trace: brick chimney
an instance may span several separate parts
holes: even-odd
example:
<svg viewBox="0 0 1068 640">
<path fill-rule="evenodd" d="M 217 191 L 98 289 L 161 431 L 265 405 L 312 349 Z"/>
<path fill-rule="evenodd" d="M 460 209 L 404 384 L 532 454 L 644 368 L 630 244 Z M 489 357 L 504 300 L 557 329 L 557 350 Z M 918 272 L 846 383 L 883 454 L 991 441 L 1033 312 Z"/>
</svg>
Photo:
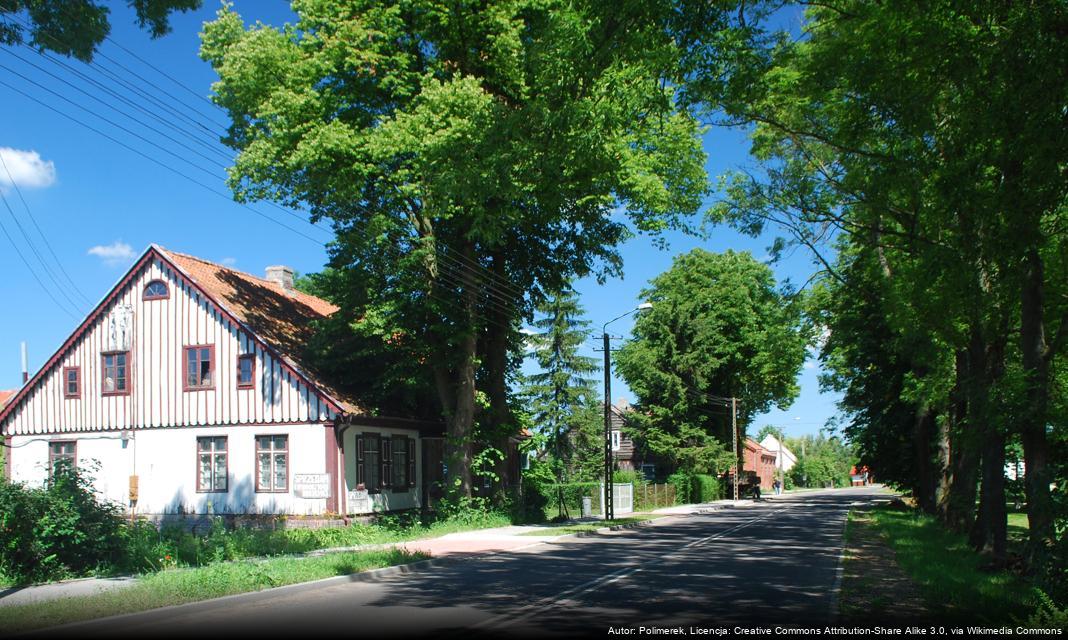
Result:
<svg viewBox="0 0 1068 640">
<path fill-rule="evenodd" d="M 294 272 L 292 268 L 287 266 L 268 266 L 266 269 L 266 279 L 272 282 L 279 284 L 283 290 L 288 295 L 292 295 L 295 293 L 294 284 Z"/>
</svg>

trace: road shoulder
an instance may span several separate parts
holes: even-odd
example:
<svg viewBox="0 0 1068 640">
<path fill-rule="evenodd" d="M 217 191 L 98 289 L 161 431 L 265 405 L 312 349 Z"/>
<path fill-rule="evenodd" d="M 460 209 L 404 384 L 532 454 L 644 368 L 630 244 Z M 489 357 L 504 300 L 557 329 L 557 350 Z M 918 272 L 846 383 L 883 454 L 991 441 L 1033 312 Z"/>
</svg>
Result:
<svg viewBox="0 0 1068 640">
<path fill-rule="evenodd" d="M 867 509 L 859 509 L 852 512 L 848 523 L 842 580 L 838 600 L 838 622 L 842 624 L 858 624 L 866 626 L 881 620 L 918 621 L 929 619 L 931 614 L 918 587 L 898 564 L 894 551 L 878 532 L 871 519 Z"/>
</svg>

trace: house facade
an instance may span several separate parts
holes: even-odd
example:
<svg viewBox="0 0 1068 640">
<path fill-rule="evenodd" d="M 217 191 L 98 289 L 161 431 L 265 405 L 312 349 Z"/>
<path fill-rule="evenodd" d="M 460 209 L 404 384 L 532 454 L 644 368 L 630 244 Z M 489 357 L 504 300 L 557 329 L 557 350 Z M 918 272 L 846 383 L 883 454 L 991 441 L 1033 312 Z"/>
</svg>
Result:
<svg viewBox="0 0 1068 640">
<path fill-rule="evenodd" d="M 610 407 L 611 443 L 613 458 L 617 469 L 624 471 L 637 471 L 642 473 L 646 479 L 651 482 L 664 479 L 676 469 L 670 461 L 653 454 L 634 440 L 625 429 L 629 413 L 634 410 L 625 398 L 621 398 Z"/>
<path fill-rule="evenodd" d="M 783 473 L 789 472 L 797 463 L 797 456 L 777 438 L 769 433 L 764 439 L 760 441 L 760 445 L 765 449 L 772 452 L 775 456 L 775 465 L 776 469 Z"/>
<path fill-rule="evenodd" d="M 143 516 L 187 513 L 280 514 L 357 514 L 419 507 L 424 500 L 424 440 L 444 435 L 440 424 L 369 415 L 352 399 L 337 391 L 302 360 L 303 346 L 313 331 L 312 323 L 337 311 L 330 303 L 294 290 L 292 269 L 270 266 L 264 279 L 152 245 L 32 379 L 0 409 L 0 431 L 8 448 L 5 473 L 11 481 L 41 486 L 59 462 L 68 461 L 91 473 L 101 494 Z"/>
</svg>

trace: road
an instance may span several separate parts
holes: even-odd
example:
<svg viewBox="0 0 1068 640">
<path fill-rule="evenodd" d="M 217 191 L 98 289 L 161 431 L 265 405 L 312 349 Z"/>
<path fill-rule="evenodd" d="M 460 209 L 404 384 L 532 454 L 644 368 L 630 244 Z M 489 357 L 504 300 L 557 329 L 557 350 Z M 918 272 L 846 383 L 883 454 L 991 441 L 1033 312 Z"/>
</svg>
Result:
<svg viewBox="0 0 1068 640">
<path fill-rule="evenodd" d="M 878 498 L 881 492 L 871 487 L 795 494 L 750 506 L 667 518 L 639 528 L 586 538 L 568 539 L 460 561 L 411 574 L 292 590 L 269 591 L 61 628 L 55 634 L 81 637 L 159 637 L 230 634 L 242 636 L 292 636 L 308 632 L 350 635 L 486 637 L 605 635 L 610 627 L 669 626 L 731 627 L 741 625 L 823 625 L 831 622 L 845 519 L 849 508 Z"/>
</svg>

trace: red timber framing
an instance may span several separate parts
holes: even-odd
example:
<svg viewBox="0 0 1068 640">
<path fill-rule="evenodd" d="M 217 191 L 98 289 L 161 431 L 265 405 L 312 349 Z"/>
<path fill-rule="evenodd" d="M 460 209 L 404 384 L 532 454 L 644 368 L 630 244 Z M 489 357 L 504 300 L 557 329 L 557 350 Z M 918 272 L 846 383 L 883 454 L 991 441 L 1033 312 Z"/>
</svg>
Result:
<svg viewBox="0 0 1068 640">
<path fill-rule="evenodd" d="M 150 262 L 158 259 L 172 271 L 177 279 L 194 290 L 212 305 L 220 315 L 231 322 L 248 336 L 254 344 L 276 361 L 283 375 L 290 375 L 300 380 L 310 389 L 315 389 L 330 410 L 338 414 L 344 413 L 338 401 L 326 394 L 300 371 L 294 367 L 275 349 L 265 342 L 223 304 L 211 295 L 180 267 L 167 257 L 165 251 L 155 245 L 151 245 L 128 272 L 109 292 L 53 355 L 7 404 L 0 412 L 0 426 L 15 411 L 32 392 L 40 381 L 59 364 L 64 355 L 79 341 L 112 303 Z"/>
</svg>

